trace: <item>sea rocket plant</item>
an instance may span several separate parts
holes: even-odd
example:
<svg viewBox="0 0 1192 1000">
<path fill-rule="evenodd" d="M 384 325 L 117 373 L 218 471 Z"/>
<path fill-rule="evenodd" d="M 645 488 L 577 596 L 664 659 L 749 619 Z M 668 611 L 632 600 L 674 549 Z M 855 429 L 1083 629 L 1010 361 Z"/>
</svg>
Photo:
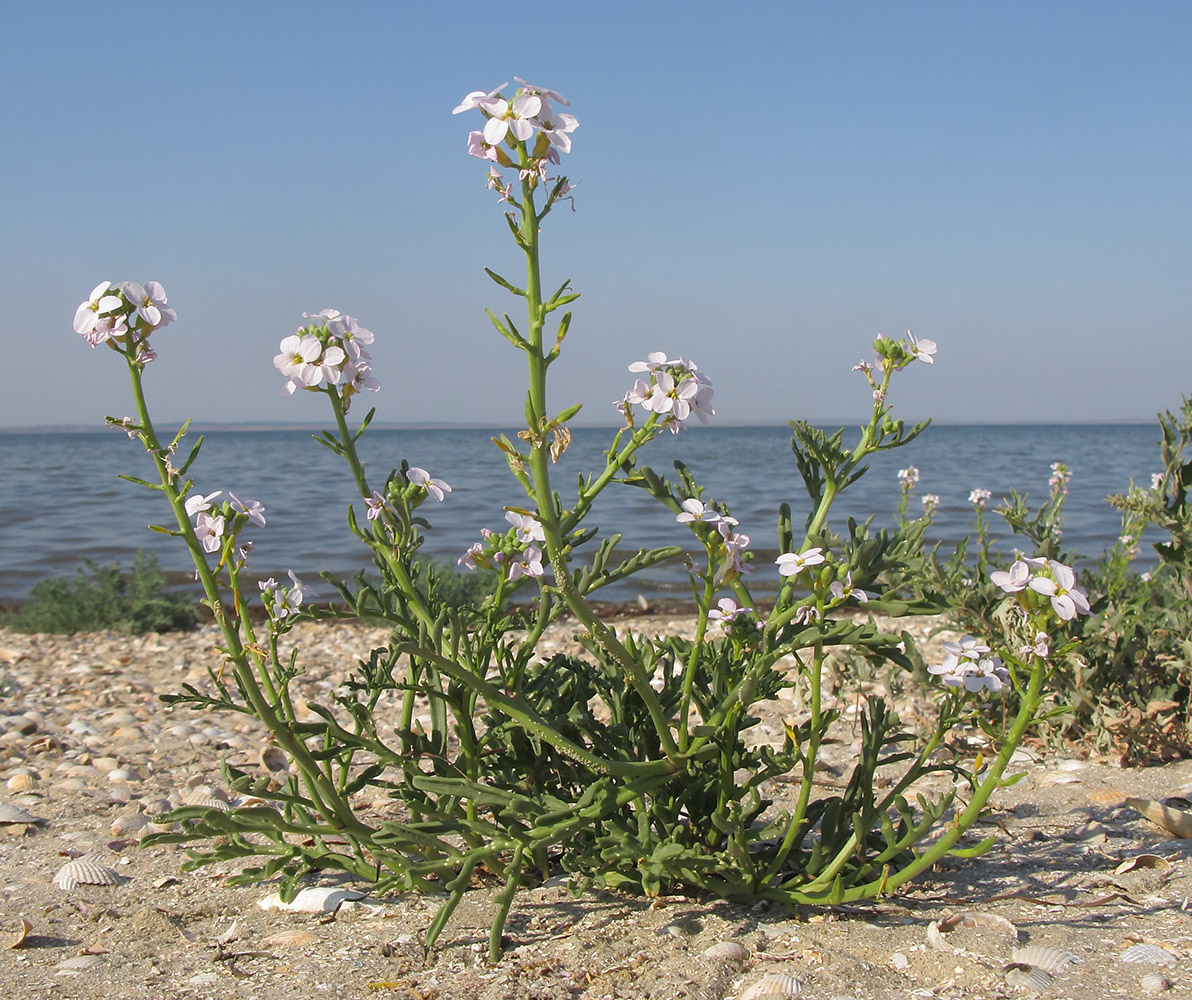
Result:
<svg viewBox="0 0 1192 1000">
<path fill-rule="evenodd" d="M 298 577 L 259 584 L 265 623 L 247 614 L 253 582 L 241 575 L 249 547 L 236 536 L 266 519 L 260 503 L 196 490 L 177 444 L 158 441 L 142 390 L 150 333 L 175 318 L 159 285 L 98 285 L 75 313 L 76 331 L 126 357 L 138 418 L 110 422 L 143 441 L 154 461 L 175 525 L 165 531 L 186 543 L 219 631 L 219 670 L 172 700 L 200 709 L 247 713 L 259 720 L 289 765 L 284 775 L 255 775 L 228 761 L 227 778 L 243 798 L 227 811 L 188 806 L 174 814 L 181 827 L 158 838 L 192 845 L 194 862 L 245 861 L 243 879 L 281 878 L 286 899 L 309 873 L 335 869 L 388 890 L 447 892 L 425 935 L 431 947 L 479 871 L 499 878 L 488 956 L 499 957 L 505 920 L 519 886 L 562 868 L 577 882 L 656 895 L 688 889 L 786 906 L 849 903 L 888 895 L 956 850 L 1006 773 L 1011 754 L 1040 709 L 1050 643 L 1037 638 L 1088 604 L 1064 566 L 1029 562 L 1006 577 L 1031 626 L 1008 648 L 963 639 L 935 672 L 946 678 L 937 723 L 915 752 L 903 752 L 908 733 L 879 697 L 861 707 L 863 738 L 845 796 L 823 796 L 816 784 L 818 752 L 837 714 L 823 701 L 829 649 L 853 648 L 872 660 L 912 666 L 902 639 L 856 613 L 939 613 L 937 603 L 907 591 L 907 567 L 927 521 L 873 533 L 869 521 L 828 524 L 836 496 L 865 473 L 872 455 L 906 445 L 927 426 L 895 420 L 889 401 L 891 375 L 916 361 L 933 365 L 937 345 L 925 339 L 874 339 L 875 360 L 859 365 L 873 393 L 856 440 L 796 421 L 792 447 L 811 510 L 798 526 L 784 503 L 771 540 L 778 590 L 763 618 L 747 586 L 751 538 L 680 461 L 671 479 L 640 462 L 642 449 L 661 434 L 713 416 L 711 383 L 692 361 L 654 351 L 629 366 L 635 384 L 616 405 L 624 417 L 599 464 L 570 493 L 552 484 L 553 466 L 568 448 L 578 403 L 557 411 L 548 405 L 547 374 L 568 336 L 575 293 L 567 280 L 551 292 L 542 275 L 543 221 L 572 188 L 566 176 L 551 177 L 579 125 L 559 93 L 518 80 L 517 90 L 471 91 L 454 110 L 484 117 L 466 142 L 502 203 L 526 276 L 516 283 L 490 270 L 492 281 L 525 304 L 524 321 L 488 313 L 496 330 L 525 357 L 527 380 L 523 427 L 493 439 L 525 497 L 505 507 L 505 531 L 484 530 L 457 562 L 482 573 L 480 595 L 453 601 L 445 570 L 421 559 L 427 501 L 443 502 L 452 487 L 404 460 L 375 488 L 356 448 L 374 413 L 351 431 L 345 417 L 354 395 L 380 387 L 371 373 L 372 333 L 335 309 L 307 315 L 273 360 L 288 396 L 301 389 L 326 394 L 336 425 L 316 439 L 346 461 L 358 500 L 347 526 L 368 549 L 375 574 L 333 584 L 339 599 L 313 607 Z M 693 635 L 643 636 L 610 624 L 599 614 L 599 593 L 657 564 L 686 557 L 697 610 Z M 370 651 L 328 704 L 297 704 L 300 649 L 279 642 L 300 620 L 351 618 L 385 626 L 388 642 Z M 620 531 L 602 531 L 589 516 L 601 492 L 631 486 L 665 506 L 705 553 L 701 565 L 677 543 L 625 553 Z M 933 752 L 968 710 L 961 699 L 1010 685 L 1019 696 L 1017 714 L 1003 728 L 996 756 L 979 766 Z M 806 695 L 803 717 L 763 746 L 747 737 L 758 707 L 795 685 Z M 398 799 L 400 822 L 358 808 L 370 785 Z M 546 630 L 565 621 L 585 655 L 542 650 Z M 908 791 L 941 768 L 957 779 L 939 793 Z M 381 725 L 378 709 L 393 704 L 397 723 Z M 903 770 L 878 783 L 880 766 Z M 784 795 L 771 809 L 768 788 Z"/>
</svg>

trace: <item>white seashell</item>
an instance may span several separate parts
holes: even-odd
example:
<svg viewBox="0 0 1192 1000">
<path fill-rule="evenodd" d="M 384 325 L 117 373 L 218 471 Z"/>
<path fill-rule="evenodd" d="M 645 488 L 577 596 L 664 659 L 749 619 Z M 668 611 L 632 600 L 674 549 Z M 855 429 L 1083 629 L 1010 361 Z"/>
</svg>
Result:
<svg viewBox="0 0 1192 1000">
<path fill-rule="evenodd" d="M 786 974 L 768 974 L 750 986 L 745 992 L 740 995 L 739 1000 L 782 1000 L 782 998 L 795 997 L 800 993 L 803 987 L 802 981 L 793 976 Z"/>
<path fill-rule="evenodd" d="M 1046 970 L 1022 963 L 1013 963 L 1005 967 L 1004 980 L 1008 985 L 1018 988 L 1023 988 L 1039 992 L 1043 991 L 1052 985 L 1054 978 Z"/>
<path fill-rule="evenodd" d="M 54 877 L 55 882 L 62 890 L 71 890 L 80 885 L 119 885 L 124 879 L 114 869 L 96 862 L 89 856 L 83 856 L 65 864 Z"/>
<path fill-rule="evenodd" d="M 290 903 L 282 902 L 280 893 L 274 893 L 258 901 L 258 905 L 261 909 L 311 913 L 334 913 L 344 901 L 364 898 L 365 894 L 357 891 L 333 887 L 310 887 L 300 891 Z"/>
<path fill-rule="evenodd" d="M 184 805 L 200 806 L 225 810 L 230 808 L 226 795 L 209 784 L 198 784 L 185 795 L 182 800 Z"/>
<path fill-rule="evenodd" d="M 128 768 L 118 768 L 108 772 L 107 776 L 109 781 L 115 782 L 120 781 L 130 782 L 140 780 L 135 772 Z"/>
<path fill-rule="evenodd" d="M 750 952 L 748 948 L 736 941 L 729 940 L 716 943 L 704 950 L 702 954 L 708 958 L 727 962 L 742 963 L 748 960 L 750 956 Z"/>
<path fill-rule="evenodd" d="M 1140 984 L 1144 990 L 1155 995 L 1172 989 L 1173 983 L 1160 973 L 1156 972 L 1149 972 L 1141 977 Z"/>
<path fill-rule="evenodd" d="M 302 929 L 296 928 L 278 932 L 263 939 L 262 943 L 271 948 L 297 948 L 317 943 L 318 938 L 315 934 Z"/>
<path fill-rule="evenodd" d="M 35 817 L 22 808 L 9 803 L 0 803 L 0 824 L 38 824 L 45 821 Z"/>
<path fill-rule="evenodd" d="M 138 813 L 126 813 L 115 818 L 112 823 L 111 830 L 113 836 L 120 837 L 140 831 L 149 824 L 148 818 Z"/>
<path fill-rule="evenodd" d="M 1172 953 L 1163 948 L 1153 944 L 1145 943 L 1139 943 L 1126 949 L 1120 954 L 1120 959 L 1125 962 L 1144 964 L 1175 964 L 1176 958 Z"/>
<path fill-rule="evenodd" d="M 35 775 L 27 769 L 13 774 L 7 781 L 7 786 L 11 791 L 20 792 L 31 790 L 35 785 L 37 780 Z"/>
<path fill-rule="evenodd" d="M 104 961 L 100 956 L 85 954 L 71 957 L 59 962 L 54 968 L 60 972 L 75 974 L 94 967 Z"/>
<path fill-rule="evenodd" d="M 1033 945 L 1022 948 L 1015 948 L 1012 952 L 1013 963 L 1035 966 L 1049 973 L 1055 973 L 1061 971 L 1070 965 L 1082 963 L 1083 959 L 1074 953 L 1065 950 L 1052 947 L 1037 945 Z"/>
</svg>

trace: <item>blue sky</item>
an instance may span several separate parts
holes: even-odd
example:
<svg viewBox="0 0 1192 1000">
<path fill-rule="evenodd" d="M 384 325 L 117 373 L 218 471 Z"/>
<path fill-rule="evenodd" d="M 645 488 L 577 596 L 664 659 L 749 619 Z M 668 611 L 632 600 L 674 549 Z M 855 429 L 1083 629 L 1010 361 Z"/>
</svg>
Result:
<svg viewBox="0 0 1192 1000">
<path fill-rule="evenodd" d="M 0 153 L 5 222 L 0 271 L 11 313 L 3 334 L 12 379 L 0 399 L 0 427 L 96 422 L 131 409 L 119 358 L 90 348 L 70 329 L 75 307 L 100 279 L 162 281 L 180 320 L 154 337 L 161 358 L 150 370 L 150 401 L 160 420 L 323 421 L 321 397 L 282 398 L 272 356 L 306 311 L 337 307 L 375 331 L 378 420 L 514 423 L 522 412 L 522 358 L 489 327 L 483 309 L 512 310 L 518 304 L 484 277 L 483 265 L 517 276 L 522 264 L 465 138 L 481 116 L 449 114 L 463 94 L 521 76 L 566 94 L 581 124 L 564 167 L 577 186 L 575 212 L 554 212 L 543 230 L 547 284 L 569 277 L 581 293 L 551 404 L 585 401 L 585 422 L 614 420 L 610 403 L 633 383 L 625 365 L 654 349 L 693 358 L 715 381 L 718 420 L 729 423 L 862 417 L 867 404 L 864 382 L 849 370 L 878 332 L 898 337 L 909 327 L 940 344 L 935 366 L 910 369 L 892 396 L 898 415 L 959 421 L 1146 420 L 1192 391 L 1187 349 L 1192 318 L 1192 119 L 1192 4 L 1168 3 L 621 3 L 509 5 L 457 3 L 23 4 L 7 10 L 0 65 L 5 140 Z"/>
</svg>

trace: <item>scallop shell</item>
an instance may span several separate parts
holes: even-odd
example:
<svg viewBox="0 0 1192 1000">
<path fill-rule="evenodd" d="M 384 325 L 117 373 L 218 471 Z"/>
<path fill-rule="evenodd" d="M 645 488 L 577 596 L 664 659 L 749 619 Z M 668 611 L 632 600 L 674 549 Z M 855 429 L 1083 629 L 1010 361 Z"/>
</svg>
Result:
<svg viewBox="0 0 1192 1000">
<path fill-rule="evenodd" d="M 113 868 L 100 864 L 88 856 L 83 856 L 64 865 L 53 878 L 55 882 L 62 890 L 71 890 L 80 885 L 119 885 L 124 880 Z"/>
<path fill-rule="evenodd" d="M 280 931 L 263 939 L 262 943 L 271 948 L 295 948 L 307 946 L 317 943 L 318 937 L 309 931 L 298 928 Z"/>
<path fill-rule="evenodd" d="M 703 956 L 712 959 L 737 963 L 742 963 L 748 960 L 750 956 L 750 952 L 748 948 L 736 941 L 726 940 L 712 945 L 703 951 Z"/>
<path fill-rule="evenodd" d="M 225 796 L 212 786 L 205 784 L 198 784 L 182 798 L 185 805 L 219 809 L 225 811 L 230 811 L 230 806 Z"/>
<path fill-rule="evenodd" d="M 1151 972 L 1142 976 L 1140 980 L 1140 986 L 1149 993 L 1156 994 L 1172 989 L 1173 983 L 1160 973 L 1156 972 Z"/>
<path fill-rule="evenodd" d="M 7 786 L 9 790 L 19 792 L 28 791 L 34 787 L 37 779 L 33 774 L 27 771 L 22 771 L 14 774 L 7 780 Z"/>
<path fill-rule="evenodd" d="M 1013 949 L 1012 958 L 1014 963 L 1033 966 L 1044 970 L 1049 973 L 1055 973 L 1061 971 L 1070 965 L 1082 963 L 1083 959 L 1072 952 L 1057 948 L 1039 945 L 1032 945 L 1026 947 Z"/>
<path fill-rule="evenodd" d="M 793 976 L 786 974 L 768 974 L 750 986 L 745 992 L 741 994 L 739 1000 L 782 1000 L 782 998 L 795 997 L 800 993 L 803 987 L 802 981 Z"/>
<path fill-rule="evenodd" d="M 138 813 L 125 813 L 115 818 L 112 823 L 111 830 L 113 836 L 119 837 L 142 831 L 149 823 L 148 818 Z"/>
<path fill-rule="evenodd" d="M 344 901 L 364 898 L 365 893 L 334 887 L 311 887 L 300 890 L 293 900 L 288 903 L 283 902 L 279 893 L 274 893 L 258 901 L 258 905 L 261 909 L 270 910 L 274 909 L 292 912 L 321 913 L 334 913 Z"/>
<path fill-rule="evenodd" d="M 0 803 L 0 824 L 38 824 L 45 821 L 34 816 L 23 809 L 10 803 Z"/>
<path fill-rule="evenodd" d="M 1156 945 L 1147 943 L 1139 943 L 1126 949 L 1120 954 L 1120 959 L 1125 962 L 1144 964 L 1175 964 L 1177 958 L 1165 949 Z"/>
<path fill-rule="evenodd" d="M 1045 990 L 1053 984 L 1055 978 L 1043 969 L 1027 964 L 1016 962 L 1006 966 L 1004 973 L 1005 982 L 1012 987 L 1029 989 L 1038 992 Z"/>
</svg>

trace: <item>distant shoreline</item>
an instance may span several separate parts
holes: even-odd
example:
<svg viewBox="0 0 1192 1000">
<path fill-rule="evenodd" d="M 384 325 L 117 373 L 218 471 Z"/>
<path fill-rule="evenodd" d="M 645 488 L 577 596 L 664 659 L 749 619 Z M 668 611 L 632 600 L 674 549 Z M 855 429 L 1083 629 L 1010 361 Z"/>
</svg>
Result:
<svg viewBox="0 0 1192 1000">
<path fill-rule="evenodd" d="M 1135 426 L 1156 424 L 1154 416 L 1146 418 L 1125 418 L 1113 420 L 1077 421 L 1033 420 L 969 422 L 963 421 L 932 420 L 932 425 L 939 427 L 1059 427 Z M 324 423 L 258 422 L 206 422 L 192 421 L 190 432 L 299 432 L 318 433 L 325 429 Z M 515 424 L 479 422 L 463 423 L 441 422 L 422 422 L 410 423 L 373 421 L 368 429 L 390 431 L 465 430 L 471 431 L 507 429 Z M 74 434 L 111 433 L 111 427 L 101 424 L 34 425 L 25 427 L 0 427 L 0 435 Z M 772 428 L 789 426 L 787 420 L 770 423 L 742 423 L 718 422 L 714 428 Z M 811 419 L 810 424 L 819 427 L 856 426 L 856 419 Z M 584 430 L 614 430 L 623 425 L 611 423 L 571 423 L 572 428 Z M 161 426 L 179 426 L 183 421 L 154 421 Z M 687 429 L 698 433 L 702 428 L 689 425 Z"/>
</svg>

